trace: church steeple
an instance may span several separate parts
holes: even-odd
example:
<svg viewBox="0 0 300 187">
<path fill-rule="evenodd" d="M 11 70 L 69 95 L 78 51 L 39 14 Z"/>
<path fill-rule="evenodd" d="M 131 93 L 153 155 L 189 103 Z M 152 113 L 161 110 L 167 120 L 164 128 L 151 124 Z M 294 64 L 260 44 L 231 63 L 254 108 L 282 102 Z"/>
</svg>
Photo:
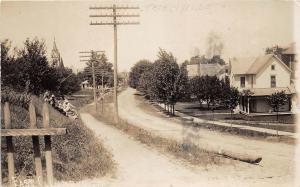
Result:
<svg viewBox="0 0 300 187">
<path fill-rule="evenodd" d="M 62 59 L 60 55 L 60 53 L 57 47 L 56 42 L 54 37 L 53 48 L 51 54 L 51 61 L 50 66 L 57 68 L 64 68 L 63 60 Z"/>
</svg>

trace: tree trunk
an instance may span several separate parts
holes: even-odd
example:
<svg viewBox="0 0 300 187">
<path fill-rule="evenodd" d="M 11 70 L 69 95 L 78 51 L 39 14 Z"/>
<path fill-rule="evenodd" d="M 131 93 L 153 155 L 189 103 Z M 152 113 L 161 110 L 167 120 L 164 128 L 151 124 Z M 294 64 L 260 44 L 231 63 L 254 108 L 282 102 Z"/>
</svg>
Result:
<svg viewBox="0 0 300 187">
<path fill-rule="evenodd" d="M 279 109 L 277 109 L 277 126 L 279 122 L 279 113 L 278 115 Z M 276 127 L 277 137 L 279 135 L 278 132 L 278 126 Z"/>
<path fill-rule="evenodd" d="M 173 103 L 173 116 L 175 116 L 175 105 Z"/>
<path fill-rule="evenodd" d="M 233 111 L 231 110 L 230 109 L 231 115 L 231 121 L 230 125 L 231 123 L 231 129 L 232 127 L 232 122 L 233 118 L 232 115 Z"/>
</svg>

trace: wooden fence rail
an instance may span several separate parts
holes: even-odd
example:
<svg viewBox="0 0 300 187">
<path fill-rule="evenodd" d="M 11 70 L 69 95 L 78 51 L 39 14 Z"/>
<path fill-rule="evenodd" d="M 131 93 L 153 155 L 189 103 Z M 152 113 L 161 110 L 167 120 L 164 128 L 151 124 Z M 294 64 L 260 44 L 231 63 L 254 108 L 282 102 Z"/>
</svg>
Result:
<svg viewBox="0 0 300 187">
<path fill-rule="evenodd" d="M 13 137 L 24 136 L 32 136 L 35 169 L 36 173 L 36 181 L 40 187 L 44 185 L 42 166 L 39 136 L 44 136 L 45 148 L 46 171 L 47 175 L 47 181 L 48 185 L 53 185 L 53 167 L 52 162 L 51 139 L 51 135 L 62 135 L 67 133 L 66 128 L 50 128 L 50 121 L 48 104 L 46 103 L 43 104 L 43 128 L 37 128 L 37 120 L 35 107 L 32 100 L 29 105 L 30 125 L 30 129 L 14 129 L 11 123 L 10 107 L 8 102 L 5 102 L 4 109 L 4 117 L 5 129 L 1 129 L 1 137 L 6 137 L 7 151 L 8 173 L 8 181 L 10 186 L 13 186 L 14 182 L 15 175 L 14 162 L 14 152 Z"/>
</svg>

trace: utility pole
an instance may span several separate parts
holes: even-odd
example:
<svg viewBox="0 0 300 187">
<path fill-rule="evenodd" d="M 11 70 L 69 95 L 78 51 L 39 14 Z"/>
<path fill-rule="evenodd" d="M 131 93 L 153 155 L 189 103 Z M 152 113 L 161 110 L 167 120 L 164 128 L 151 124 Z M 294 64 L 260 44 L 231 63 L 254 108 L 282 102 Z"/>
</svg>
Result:
<svg viewBox="0 0 300 187">
<path fill-rule="evenodd" d="M 92 51 L 83 51 L 78 53 L 83 54 L 90 54 L 88 55 L 84 55 L 79 57 L 82 58 L 90 58 L 88 59 L 80 59 L 80 62 L 91 62 L 92 66 L 92 71 L 93 87 L 93 91 L 95 107 L 95 112 L 97 112 L 97 103 L 96 88 L 97 90 L 96 86 L 95 73 L 94 60 L 92 58 L 93 55 L 98 53 L 101 52 L 101 53 L 105 51 L 96 51 L 90 50 Z"/>
<path fill-rule="evenodd" d="M 136 10 L 140 8 L 138 7 L 119 6 L 113 5 L 114 6 L 90 7 L 91 10 L 112 10 L 112 13 L 108 14 L 102 14 L 90 15 L 91 18 L 113 18 L 113 20 L 109 22 L 91 22 L 90 25 L 113 25 L 114 29 L 114 92 L 113 96 L 114 100 L 114 118 L 115 122 L 118 122 L 119 118 L 118 114 L 118 110 L 117 89 L 118 85 L 117 66 L 117 26 L 120 25 L 134 25 L 139 24 L 139 22 L 133 21 L 126 21 L 118 20 L 117 18 L 139 17 L 139 14 L 123 14 L 117 13 L 117 11 L 124 10 Z"/>
<path fill-rule="evenodd" d="M 95 70 L 95 74 L 96 76 L 100 76 L 101 78 L 101 83 L 102 81 L 101 86 L 102 84 L 101 89 L 101 98 L 100 96 L 101 102 L 101 109 L 102 107 L 101 111 L 103 112 L 101 112 L 103 115 L 104 111 L 104 95 L 105 97 L 104 90 L 104 79 L 105 75 L 107 77 L 111 77 L 111 73 L 102 69 L 103 70 L 99 69 L 96 68 Z"/>
</svg>

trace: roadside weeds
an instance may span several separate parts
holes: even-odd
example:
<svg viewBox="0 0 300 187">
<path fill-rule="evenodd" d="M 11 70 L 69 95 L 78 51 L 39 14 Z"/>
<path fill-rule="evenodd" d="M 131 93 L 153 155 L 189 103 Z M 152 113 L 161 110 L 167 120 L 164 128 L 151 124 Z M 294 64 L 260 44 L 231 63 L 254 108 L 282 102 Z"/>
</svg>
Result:
<svg viewBox="0 0 300 187">
<path fill-rule="evenodd" d="M 113 122 L 112 109 L 111 107 L 106 106 L 106 111 L 105 109 L 104 115 L 98 114 L 90 110 L 94 107 L 91 105 L 91 109 L 87 109 L 94 117 L 122 131 L 132 137 L 136 140 L 152 148 L 156 148 L 158 150 L 163 153 L 168 153 L 176 158 L 189 163 L 193 165 L 200 165 L 206 167 L 209 165 L 217 165 L 228 164 L 231 160 L 223 157 L 215 153 L 204 150 L 195 145 L 191 143 L 179 142 L 158 136 L 148 131 L 138 127 L 130 124 L 126 121 L 119 119 L 118 123 Z"/>
</svg>

